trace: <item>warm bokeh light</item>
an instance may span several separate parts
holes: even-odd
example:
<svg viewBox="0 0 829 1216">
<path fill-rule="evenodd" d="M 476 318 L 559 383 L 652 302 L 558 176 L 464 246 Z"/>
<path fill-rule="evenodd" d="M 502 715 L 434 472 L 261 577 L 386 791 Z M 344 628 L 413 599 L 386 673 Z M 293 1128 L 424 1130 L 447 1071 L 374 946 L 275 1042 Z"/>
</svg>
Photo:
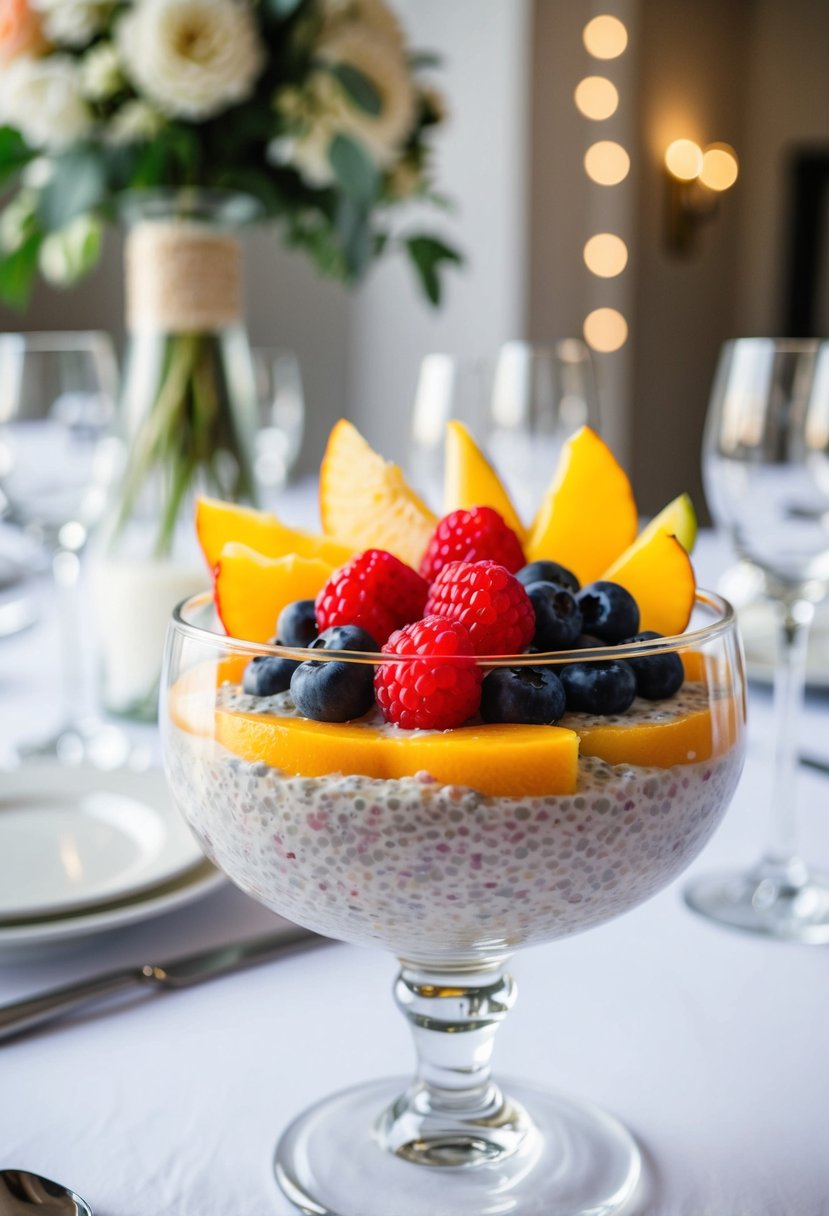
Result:
<svg viewBox="0 0 829 1216">
<path fill-rule="evenodd" d="M 583 31 L 583 41 L 588 52 L 597 59 L 614 59 L 621 55 L 626 49 L 628 38 L 626 27 L 619 18 L 609 15 L 600 15 L 588 22 Z"/>
<path fill-rule="evenodd" d="M 723 191 L 729 189 L 737 180 L 739 169 L 737 156 L 733 148 L 723 143 L 709 145 L 705 150 L 702 159 L 702 166 L 699 176 L 701 183 L 710 189 L 716 191 Z"/>
<path fill-rule="evenodd" d="M 625 243 L 619 236 L 609 233 L 599 233 L 590 238 L 585 244 L 583 253 L 585 264 L 592 273 L 600 277 L 609 278 L 620 274 L 624 269 L 628 260 L 628 251 Z"/>
<path fill-rule="evenodd" d="M 702 149 L 693 141 L 689 139 L 679 139 L 672 142 L 665 151 L 665 164 L 669 172 L 676 178 L 683 181 L 692 181 L 699 177 L 703 166 L 703 156 Z"/>
<path fill-rule="evenodd" d="M 626 150 L 619 144 L 613 141 L 598 141 L 589 147 L 584 158 L 584 166 L 588 176 L 596 183 L 608 186 L 618 184 L 627 176 L 630 166 L 630 159 Z"/>
<path fill-rule="evenodd" d="M 584 338 L 590 347 L 597 352 L 608 353 L 618 350 L 626 341 L 628 334 L 628 326 L 624 317 L 617 309 L 602 307 L 591 312 L 585 319 L 583 327 Z"/>
<path fill-rule="evenodd" d="M 606 119 L 614 114 L 618 106 L 619 98 L 618 91 L 613 83 L 605 77 L 597 76 L 590 76 L 581 80 L 577 86 L 574 95 L 577 108 L 587 118 L 598 121 Z"/>
</svg>

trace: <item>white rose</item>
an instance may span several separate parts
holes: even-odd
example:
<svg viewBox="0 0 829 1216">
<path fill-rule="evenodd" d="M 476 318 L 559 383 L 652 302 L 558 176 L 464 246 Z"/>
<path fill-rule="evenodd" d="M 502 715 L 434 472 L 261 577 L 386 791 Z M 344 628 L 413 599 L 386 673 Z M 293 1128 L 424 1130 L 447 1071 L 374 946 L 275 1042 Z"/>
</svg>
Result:
<svg viewBox="0 0 829 1216">
<path fill-rule="evenodd" d="M 107 128 L 106 135 L 107 142 L 113 145 L 123 145 L 152 140 L 164 124 L 164 117 L 146 102 L 136 99 L 125 102 L 111 119 Z"/>
<path fill-rule="evenodd" d="M 266 59 L 251 7 L 237 0 L 136 0 L 130 11 L 117 25 L 117 38 L 127 72 L 136 86 L 167 115 L 195 120 L 205 119 L 249 97 Z"/>
<path fill-rule="evenodd" d="M 52 42 L 73 47 L 81 47 L 87 44 L 102 26 L 107 5 L 105 3 L 86 0 L 31 0 L 32 6 L 43 14 L 43 24 L 46 35 Z"/>
<path fill-rule="evenodd" d="M 92 116 L 80 92 L 79 76 L 74 59 L 65 55 L 52 55 L 37 59 L 25 57 L 18 58 L 5 68 L 0 76 L 0 121 L 17 128 L 31 147 L 57 149 L 77 141 L 87 134 L 92 125 Z"/>
<path fill-rule="evenodd" d="M 80 84 L 84 96 L 96 102 L 109 98 L 121 88 L 124 82 L 119 53 L 111 42 L 99 42 L 86 53 L 80 61 Z"/>
</svg>

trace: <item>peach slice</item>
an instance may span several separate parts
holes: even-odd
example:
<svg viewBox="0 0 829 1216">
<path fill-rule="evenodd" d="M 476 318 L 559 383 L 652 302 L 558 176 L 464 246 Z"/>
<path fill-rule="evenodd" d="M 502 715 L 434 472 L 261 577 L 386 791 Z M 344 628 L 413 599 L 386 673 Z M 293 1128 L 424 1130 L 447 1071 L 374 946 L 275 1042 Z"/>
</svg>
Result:
<svg viewBox="0 0 829 1216">
<path fill-rule="evenodd" d="M 640 608 L 640 630 L 654 630 L 665 635 L 677 635 L 683 632 L 689 621 L 694 602 L 696 583 L 692 563 L 686 551 L 675 537 L 664 532 L 654 532 L 644 544 L 637 541 L 602 573 L 601 578 L 621 584 L 634 596 Z"/>
<path fill-rule="evenodd" d="M 223 547 L 215 567 L 214 594 L 217 612 L 228 635 L 246 641 L 265 642 L 275 636 L 277 617 L 286 605 L 296 600 L 315 598 L 331 574 L 334 567 L 320 558 L 307 558 L 292 554 L 277 558 L 267 558 L 242 543 L 230 542 Z"/>
<path fill-rule="evenodd" d="M 526 531 L 495 469 L 478 446 L 466 426 L 460 421 L 452 420 L 447 423 L 445 442 L 445 463 L 443 513 L 447 514 L 459 509 L 468 509 L 478 506 L 486 506 L 495 509 L 523 542 Z"/>
<path fill-rule="evenodd" d="M 583 584 L 593 581 L 634 541 L 638 527 L 636 505 L 628 478 L 608 447 L 591 428 L 583 427 L 564 444 L 556 472 L 529 533 L 525 548 L 528 562 L 541 559 L 555 560 L 574 572 Z"/>
<path fill-rule="evenodd" d="M 196 533 L 209 568 L 213 572 L 225 543 L 234 542 L 244 544 L 264 556 L 274 558 L 294 554 L 307 558 L 319 558 L 336 567 L 345 563 L 354 554 L 351 548 L 323 536 L 287 526 L 273 514 L 207 497 L 197 499 L 195 519 Z"/>
<path fill-rule="evenodd" d="M 437 524 L 437 519 L 407 484 L 399 467 L 385 460 L 374 451 L 351 423 L 341 419 L 332 429 L 320 469 L 320 515 L 325 535 L 356 550 L 371 548 L 385 549 L 416 569 Z"/>
</svg>

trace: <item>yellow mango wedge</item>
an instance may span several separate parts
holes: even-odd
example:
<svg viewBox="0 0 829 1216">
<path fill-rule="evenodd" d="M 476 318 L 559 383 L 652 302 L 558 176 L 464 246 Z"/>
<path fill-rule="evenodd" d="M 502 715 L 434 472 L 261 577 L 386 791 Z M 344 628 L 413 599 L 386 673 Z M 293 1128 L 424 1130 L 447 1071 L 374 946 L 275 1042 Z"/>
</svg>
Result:
<svg viewBox="0 0 829 1216">
<path fill-rule="evenodd" d="M 217 612 L 228 635 L 244 641 L 267 642 L 275 636 L 277 619 L 283 608 L 293 601 L 316 598 L 335 567 L 319 558 L 307 558 L 292 554 L 276 558 L 269 558 L 240 543 L 230 542 L 223 547 L 215 567 L 214 580 L 214 595 Z"/>
<path fill-rule="evenodd" d="M 355 552 L 351 548 L 321 535 L 289 527 L 283 523 L 273 514 L 207 497 L 202 497 L 197 500 L 195 517 L 196 533 L 209 569 L 213 571 L 225 544 L 233 542 L 245 545 L 266 557 L 274 558 L 293 554 L 308 558 L 319 558 L 335 567 L 345 564 Z"/>
<path fill-rule="evenodd" d="M 694 571 L 689 555 L 676 538 L 664 531 L 657 531 L 643 542 L 642 536 L 601 574 L 601 578 L 624 586 L 636 600 L 640 609 L 640 630 L 651 630 L 670 636 L 681 634 L 687 626 L 694 603 L 696 584 Z"/>
<path fill-rule="evenodd" d="M 494 508 L 522 541 L 525 536 L 525 529 L 495 469 L 478 446 L 466 426 L 461 421 L 451 420 L 446 427 L 443 513 L 448 514 L 456 510 L 484 506 Z"/>
<path fill-rule="evenodd" d="M 332 429 L 320 469 L 319 503 L 322 525 L 326 536 L 357 551 L 372 548 L 385 549 L 416 569 L 438 522 L 435 516 L 408 485 L 400 468 L 377 454 L 351 423 L 342 418 Z"/>
<path fill-rule="evenodd" d="M 554 560 L 571 570 L 583 584 L 593 581 L 634 541 L 638 528 L 637 508 L 628 478 L 608 447 L 591 428 L 582 427 L 564 445 L 556 472 L 529 533 L 525 547 L 528 562 L 543 559 Z"/>
<path fill-rule="evenodd" d="M 647 545 L 655 533 L 662 532 L 674 535 L 688 554 L 693 551 L 697 533 L 697 520 L 691 497 L 686 493 L 682 493 L 675 498 L 646 525 L 635 542 L 636 545 Z"/>
</svg>

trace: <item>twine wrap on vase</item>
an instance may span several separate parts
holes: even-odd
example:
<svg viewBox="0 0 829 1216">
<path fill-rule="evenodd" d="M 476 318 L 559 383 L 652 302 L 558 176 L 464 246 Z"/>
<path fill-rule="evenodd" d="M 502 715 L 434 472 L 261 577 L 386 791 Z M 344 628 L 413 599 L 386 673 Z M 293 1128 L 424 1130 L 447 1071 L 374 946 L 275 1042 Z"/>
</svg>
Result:
<svg viewBox="0 0 829 1216">
<path fill-rule="evenodd" d="M 192 221 L 140 222 L 128 233 L 125 250 L 125 269 L 127 304 L 127 329 L 132 332 L 149 329 L 171 333 L 214 333 L 242 320 L 242 254 L 239 240 L 232 235 Z"/>
</svg>

